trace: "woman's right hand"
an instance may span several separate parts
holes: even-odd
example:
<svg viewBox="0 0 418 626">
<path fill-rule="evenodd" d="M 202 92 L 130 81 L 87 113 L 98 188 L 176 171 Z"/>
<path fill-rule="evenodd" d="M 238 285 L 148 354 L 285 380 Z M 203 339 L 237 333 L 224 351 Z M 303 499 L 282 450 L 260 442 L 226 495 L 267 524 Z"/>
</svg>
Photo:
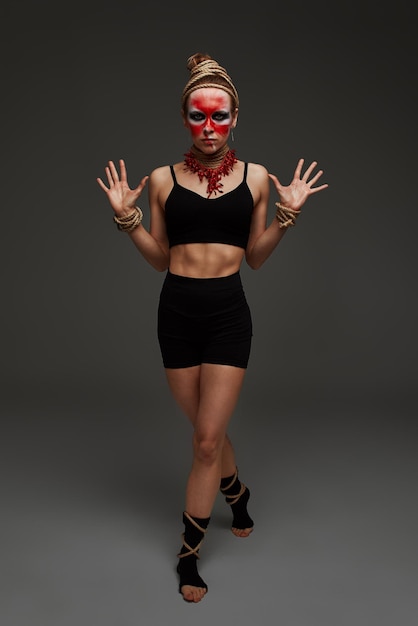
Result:
<svg viewBox="0 0 418 626">
<path fill-rule="evenodd" d="M 119 160 L 120 172 L 120 176 L 112 160 L 108 164 L 105 169 L 109 187 L 105 185 L 101 178 L 97 178 L 97 182 L 106 194 L 111 205 L 114 211 L 117 216 L 125 216 L 131 213 L 147 182 L 149 176 L 144 176 L 137 187 L 131 190 L 128 184 L 126 167 L 123 159 Z"/>
</svg>

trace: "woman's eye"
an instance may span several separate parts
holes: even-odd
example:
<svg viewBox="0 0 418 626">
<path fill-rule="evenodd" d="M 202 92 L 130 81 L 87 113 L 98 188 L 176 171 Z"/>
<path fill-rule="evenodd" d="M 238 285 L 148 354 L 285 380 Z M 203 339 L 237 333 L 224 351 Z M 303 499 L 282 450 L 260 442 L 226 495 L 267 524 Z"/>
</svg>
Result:
<svg viewBox="0 0 418 626">
<path fill-rule="evenodd" d="M 221 122 L 224 121 L 229 118 L 229 113 L 225 112 L 217 112 L 219 113 L 215 113 L 212 115 L 212 119 L 215 121 Z"/>
<path fill-rule="evenodd" d="M 198 122 L 202 121 L 205 119 L 205 115 L 202 113 L 196 112 L 188 114 L 191 121 Z"/>
</svg>

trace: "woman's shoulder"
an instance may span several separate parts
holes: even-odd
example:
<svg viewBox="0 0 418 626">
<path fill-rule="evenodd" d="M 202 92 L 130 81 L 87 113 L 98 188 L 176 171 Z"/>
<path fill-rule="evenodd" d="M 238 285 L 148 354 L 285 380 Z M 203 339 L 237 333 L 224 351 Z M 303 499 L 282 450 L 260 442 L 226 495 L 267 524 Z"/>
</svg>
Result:
<svg viewBox="0 0 418 626">
<path fill-rule="evenodd" d="M 269 175 L 267 168 L 261 164 L 250 162 L 248 164 L 248 172 L 247 176 L 248 180 L 253 182 L 255 184 L 263 184 L 269 180 L 268 173 Z"/>
<path fill-rule="evenodd" d="M 248 162 L 248 170 L 252 172 L 255 175 L 259 176 L 263 176 L 268 175 L 268 171 L 266 167 L 263 165 L 258 163 Z"/>
<path fill-rule="evenodd" d="M 150 176 L 150 180 L 157 183 L 163 183 L 168 180 L 172 181 L 172 176 L 171 169 L 172 167 L 176 173 L 184 167 L 184 162 L 178 162 L 180 163 L 175 163 L 171 165 L 167 165 L 159 166 L 152 170 Z"/>
<path fill-rule="evenodd" d="M 153 169 L 150 174 L 150 181 L 151 179 L 155 182 L 159 182 L 157 181 L 165 180 L 169 175 L 170 177 L 170 167 L 169 165 L 165 165 L 163 166 L 159 166 Z"/>
<path fill-rule="evenodd" d="M 158 166 L 152 170 L 149 176 L 149 185 L 151 189 L 156 190 L 164 190 L 172 185 L 173 180 L 169 165 L 165 165 L 163 166 Z"/>
</svg>

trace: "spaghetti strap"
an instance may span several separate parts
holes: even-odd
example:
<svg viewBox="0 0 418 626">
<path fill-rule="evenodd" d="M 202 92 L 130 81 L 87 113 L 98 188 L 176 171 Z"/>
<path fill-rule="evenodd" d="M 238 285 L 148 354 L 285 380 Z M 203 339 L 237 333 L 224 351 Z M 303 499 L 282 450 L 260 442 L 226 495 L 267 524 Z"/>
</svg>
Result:
<svg viewBox="0 0 418 626">
<path fill-rule="evenodd" d="M 175 177 L 174 169 L 173 165 L 170 165 L 170 169 L 171 173 L 174 183 L 175 184 L 177 184 L 176 175 Z"/>
<path fill-rule="evenodd" d="M 244 171 L 243 182 L 247 182 L 246 181 L 248 166 L 248 162 L 245 162 L 244 165 Z"/>
</svg>

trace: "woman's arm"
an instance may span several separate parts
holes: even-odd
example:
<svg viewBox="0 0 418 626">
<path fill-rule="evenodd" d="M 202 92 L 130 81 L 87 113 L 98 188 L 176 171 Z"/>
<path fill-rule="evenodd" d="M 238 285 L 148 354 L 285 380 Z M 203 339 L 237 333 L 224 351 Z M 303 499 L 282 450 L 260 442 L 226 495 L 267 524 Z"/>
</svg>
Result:
<svg viewBox="0 0 418 626">
<path fill-rule="evenodd" d="M 255 198 L 255 202 L 249 240 L 246 251 L 246 259 L 249 266 L 253 269 L 259 269 L 275 249 L 289 227 L 284 225 L 275 217 L 267 228 L 266 223 L 269 195 L 269 177 L 273 182 L 279 197 L 279 202 L 290 210 L 295 218 L 309 196 L 328 187 L 326 183 L 317 187 L 312 187 L 322 174 L 322 170 L 318 171 L 309 181 L 310 176 L 318 163 L 313 161 L 302 176 L 303 159 L 300 159 L 295 170 L 293 178 L 289 186 L 283 186 L 275 175 L 269 174 L 263 166 L 258 165 L 252 166 L 249 178 L 249 185 Z M 252 187 L 258 191 L 255 195 Z"/>
<path fill-rule="evenodd" d="M 158 271 L 163 271 L 168 268 L 169 258 L 169 250 L 165 226 L 164 211 L 159 202 L 158 183 L 160 176 L 153 172 L 150 176 L 145 176 L 134 190 L 128 186 L 126 167 L 124 161 L 120 159 L 120 176 L 113 162 L 109 160 L 109 164 L 105 169 L 109 187 L 107 187 L 100 178 L 96 179 L 100 186 L 105 192 L 117 218 L 126 218 L 136 212 L 135 206 L 147 182 L 149 181 L 150 226 L 149 233 L 141 222 L 128 234 L 136 247 L 148 263 Z"/>
<path fill-rule="evenodd" d="M 259 269 L 275 249 L 287 229 L 280 229 L 278 221 L 276 217 L 267 228 L 267 216 L 270 192 L 270 184 L 268 172 L 263 166 L 256 164 L 250 164 L 248 171 L 247 180 L 254 199 L 254 206 L 249 238 L 245 256 L 247 264 L 253 269 Z"/>
</svg>

